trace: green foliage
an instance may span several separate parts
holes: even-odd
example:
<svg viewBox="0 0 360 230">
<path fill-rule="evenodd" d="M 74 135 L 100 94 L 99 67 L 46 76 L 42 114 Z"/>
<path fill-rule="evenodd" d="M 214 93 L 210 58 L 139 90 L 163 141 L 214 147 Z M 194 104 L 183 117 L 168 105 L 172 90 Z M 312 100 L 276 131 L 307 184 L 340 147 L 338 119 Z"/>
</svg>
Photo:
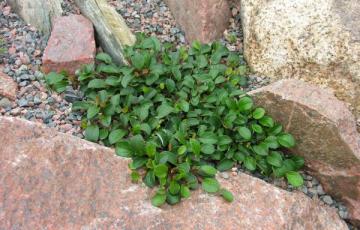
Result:
<svg viewBox="0 0 360 230">
<path fill-rule="evenodd" d="M 263 108 L 255 107 L 252 99 L 239 88 L 245 85 L 247 69 L 241 56 L 231 52 L 224 46 L 217 42 L 210 45 L 194 42 L 190 48 L 182 47 L 175 49 L 171 44 L 162 44 L 154 37 L 145 37 L 139 35 L 136 46 L 125 48 L 125 54 L 129 66 L 116 66 L 109 55 L 103 53 L 97 54 L 98 66 L 87 65 L 80 71 L 78 84 L 86 96 L 86 100 L 74 103 L 73 108 L 85 111 L 87 115 L 84 119 L 86 140 L 100 141 L 109 146 L 115 146 L 117 155 L 132 158 L 132 162 L 129 166 L 133 172 L 131 176 L 133 181 L 137 181 L 141 178 L 148 187 L 158 186 L 158 190 L 151 202 L 155 206 L 160 206 L 165 203 L 175 204 L 184 198 L 189 198 L 191 190 L 202 187 L 204 191 L 222 196 L 225 200 L 231 202 L 234 198 L 230 192 L 222 188 L 215 178 L 217 171 L 225 171 L 237 164 L 243 164 L 245 168 L 251 171 L 257 170 L 264 174 L 287 178 L 289 182 L 295 186 L 302 185 L 302 179 L 296 171 L 304 164 L 300 157 L 288 157 L 281 151 L 284 147 L 289 148 L 295 145 L 293 137 L 283 131 L 281 126 L 268 116 Z M 47 82 L 58 91 L 62 91 L 61 84 L 66 79 L 53 75 L 48 75 Z"/>
</svg>

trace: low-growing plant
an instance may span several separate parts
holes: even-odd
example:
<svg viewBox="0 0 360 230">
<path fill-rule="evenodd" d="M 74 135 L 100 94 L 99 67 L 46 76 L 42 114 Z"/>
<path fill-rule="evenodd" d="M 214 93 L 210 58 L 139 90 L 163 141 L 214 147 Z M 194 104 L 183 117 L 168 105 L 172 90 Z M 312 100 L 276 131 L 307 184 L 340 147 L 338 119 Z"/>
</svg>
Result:
<svg viewBox="0 0 360 230">
<path fill-rule="evenodd" d="M 194 42 L 190 48 L 182 47 L 176 49 L 170 44 L 162 44 L 154 37 L 146 37 L 139 35 L 135 46 L 125 48 L 125 57 L 130 65 L 116 66 L 109 55 L 100 52 L 96 57 L 99 62 L 97 66 L 87 65 L 79 72 L 78 81 L 79 86 L 86 96 L 86 100 L 74 103 L 72 108 L 86 111 L 86 117 L 82 123 L 86 139 L 95 142 L 100 141 L 109 146 L 115 146 L 116 155 L 133 158 L 129 166 L 132 171 L 131 177 L 134 182 L 142 181 L 150 188 L 159 187 L 152 199 L 152 205 L 159 206 L 165 203 L 176 204 L 182 199 L 190 196 L 190 191 L 201 186 L 204 191 L 220 195 L 229 202 L 233 200 L 233 195 L 219 184 L 214 175 L 219 171 L 226 171 L 240 163 L 249 171 L 257 170 L 263 174 L 286 178 L 294 186 L 300 186 L 304 181 L 297 171 L 303 166 L 304 160 L 299 157 L 285 155 L 281 150 L 295 146 L 294 138 L 283 130 L 281 125 L 276 123 L 263 108 L 255 106 L 252 99 L 239 89 L 246 84 L 247 67 L 241 56 L 228 50 L 225 46 L 217 42 L 210 45 Z M 47 82 L 60 93 L 68 81 L 64 78 L 57 78 L 54 73 L 47 76 Z"/>
</svg>

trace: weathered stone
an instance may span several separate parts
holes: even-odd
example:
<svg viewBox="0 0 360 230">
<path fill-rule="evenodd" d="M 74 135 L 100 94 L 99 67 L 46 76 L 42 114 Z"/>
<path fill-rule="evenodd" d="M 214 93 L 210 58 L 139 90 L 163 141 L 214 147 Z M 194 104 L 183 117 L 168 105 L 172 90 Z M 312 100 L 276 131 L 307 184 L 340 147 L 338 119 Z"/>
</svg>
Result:
<svg viewBox="0 0 360 230">
<path fill-rule="evenodd" d="M 211 42 L 216 39 L 220 38 L 228 25 L 231 13 L 229 5 L 227 0 L 196 0 L 198 1 L 190 0 L 164 0 L 170 9 L 175 19 L 182 29 L 183 29 L 188 40 L 192 42 L 192 41 L 197 40 L 206 43 Z"/>
<path fill-rule="evenodd" d="M 54 17 L 61 16 L 63 11 L 61 6 L 62 0 L 8 0 L 8 2 L 14 11 L 22 17 L 26 23 L 31 24 L 39 30 L 46 34 L 50 34 L 52 26 L 52 21 Z"/>
<path fill-rule="evenodd" d="M 115 156 L 113 150 L 64 134 L 45 128 L 40 125 L 16 118 L 0 117 L 0 133 L 7 133 L 0 136 L 0 225 L 5 229 L 148 229 L 289 229 L 347 229 L 346 224 L 341 220 L 333 209 L 307 197 L 301 193 L 291 193 L 244 174 L 226 179 L 218 178 L 222 185 L 234 193 L 234 203 L 227 203 L 222 198 L 206 194 L 199 190 L 193 192 L 190 198 L 175 206 L 153 207 L 150 201 L 152 191 L 141 185 L 131 183 L 128 167 L 129 160 Z"/>
<path fill-rule="evenodd" d="M 335 91 L 335 95 L 342 100 L 352 105 L 353 113 L 360 119 L 360 27 L 358 23 L 360 19 L 360 1 L 356 0 L 339 1 L 335 0 L 301 0 L 297 1 L 279 0 L 266 1 L 262 0 L 241 0 L 241 13 L 244 35 L 244 51 L 246 60 L 254 71 L 259 74 L 275 78 L 291 78 L 302 79 L 323 86 L 331 87 Z"/>
<path fill-rule="evenodd" d="M 309 84 L 299 80 L 282 80 L 249 93 L 254 97 L 256 103 L 266 109 L 268 113 L 281 123 L 286 131 L 292 133 L 297 141 L 297 146 L 290 151 L 304 157 L 308 168 L 320 181 L 325 191 L 335 197 L 345 202 L 349 208 L 350 214 L 350 218 L 354 221 L 360 223 L 360 137 L 357 131 L 354 117 L 343 102 L 339 101 L 331 92 Z"/>
<path fill-rule="evenodd" d="M 52 32 L 43 56 L 43 71 L 46 73 L 53 71 L 58 72 L 65 71 L 73 75 L 77 69 L 80 69 L 83 65 L 94 63 L 96 49 L 93 25 L 88 19 L 80 15 L 73 15 L 69 16 L 59 17 L 55 19 L 53 31 Z"/>
<path fill-rule="evenodd" d="M 12 100 L 15 100 L 18 89 L 18 87 L 15 81 L 9 76 L 3 73 L 3 70 L 1 66 L 0 67 L 0 95 L 8 98 Z"/>
<path fill-rule="evenodd" d="M 135 37 L 127 26 L 124 20 L 121 16 L 113 7 L 108 4 L 106 0 L 75 0 L 83 15 L 90 19 L 94 25 L 97 33 L 97 37 L 100 44 L 104 51 L 111 55 L 114 61 L 118 64 L 122 64 L 127 63 L 123 55 L 122 50 L 125 45 L 133 45 L 137 39 Z"/>
</svg>

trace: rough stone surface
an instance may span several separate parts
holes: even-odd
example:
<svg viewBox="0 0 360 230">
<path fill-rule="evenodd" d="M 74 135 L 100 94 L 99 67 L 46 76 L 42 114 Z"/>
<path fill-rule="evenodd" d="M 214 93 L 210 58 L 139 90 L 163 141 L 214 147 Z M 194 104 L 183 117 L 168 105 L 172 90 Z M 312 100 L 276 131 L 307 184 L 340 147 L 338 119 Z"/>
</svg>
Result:
<svg viewBox="0 0 360 230">
<path fill-rule="evenodd" d="M 74 0 L 81 11 L 81 13 L 91 20 L 95 27 L 97 34 L 98 40 L 104 51 L 111 55 L 113 59 L 116 63 L 120 64 L 127 63 L 123 56 L 122 50 L 125 45 L 133 45 L 137 39 L 135 37 L 127 26 L 123 18 L 116 11 L 113 7 L 108 4 L 106 0 Z"/>
<path fill-rule="evenodd" d="M 16 96 L 18 89 L 18 87 L 16 83 L 12 78 L 2 72 L 4 71 L 0 65 L 0 96 L 6 97 L 12 100 L 16 100 Z"/>
<path fill-rule="evenodd" d="M 142 185 L 132 184 L 129 174 L 127 159 L 115 156 L 113 150 L 49 129 L 45 129 L 41 125 L 16 118 L 0 117 L 0 132 L 8 135 L 0 135 L 0 185 L 0 225 L 5 229 L 81 229 L 197 229 L 325 229 L 347 229 L 346 225 L 332 209 L 299 193 L 291 193 L 244 174 L 230 179 L 219 179 L 224 186 L 234 193 L 235 199 L 234 203 L 228 203 L 220 198 L 206 194 L 199 190 L 194 192 L 190 198 L 173 207 L 166 205 L 162 208 L 153 207 L 150 202 L 151 191 Z"/>
<path fill-rule="evenodd" d="M 275 78 L 294 78 L 301 79 L 334 89 L 335 95 L 350 104 L 354 114 L 360 119 L 360 27 L 358 23 L 360 19 L 360 1 L 356 0 L 339 1 L 335 0 L 300 0 L 296 1 L 280 0 L 267 1 L 263 0 L 241 0 L 241 13 L 244 36 L 244 53 L 248 63 L 257 74 Z"/>
<path fill-rule="evenodd" d="M 328 91 L 299 80 L 283 80 L 251 92 L 250 93 L 254 98 L 257 104 L 264 107 L 268 112 L 272 116 L 282 124 L 285 130 L 293 134 L 298 144 L 292 150 L 295 154 L 302 155 L 305 159 L 307 166 L 320 181 L 323 186 L 325 191 L 336 198 L 345 202 L 350 212 L 350 218 L 355 222 L 360 223 L 360 137 L 357 131 L 354 117 L 344 104 Z"/>
<path fill-rule="evenodd" d="M 165 0 L 178 24 L 182 27 L 188 40 L 191 41 L 198 40 L 205 43 L 210 42 L 221 37 L 228 25 L 231 14 L 229 5 L 227 0 L 199 0 L 195 1 L 191 0 Z"/>
<path fill-rule="evenodd" d="M 94 63 L 96 49 L 93 26 L 91 22 L 86 18 L 80 15 L 72 15 L 70 16 L 59 17 L 55 19 L 54 28 L 52 32 L 43 56 L 43 70 L 46 74 L 51 71 L 60 72 L 64 70 L 71 74 L 75 74 L 75 71 L 84 65 Z"/>
<path fill-rule="evenodd" d="M 62 12 L 62 8 L 61 5 L 63 1 L 61 0 L 35 0 L 37 1 L 31 0 L 6 0 L 15 11 L 18 14 L 29 24 L 33 25 L 39 30 L 48 35 L 51 31 L 52 25 L 52 21 L 54 17 L 61 16 Z"/>
</svg>

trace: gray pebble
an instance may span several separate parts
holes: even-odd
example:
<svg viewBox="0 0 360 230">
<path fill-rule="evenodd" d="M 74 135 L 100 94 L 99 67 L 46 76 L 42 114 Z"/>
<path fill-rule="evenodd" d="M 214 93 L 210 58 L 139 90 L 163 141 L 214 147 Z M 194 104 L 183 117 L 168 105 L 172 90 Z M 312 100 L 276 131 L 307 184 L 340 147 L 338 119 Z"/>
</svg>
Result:
<svg viewBox="0 0 360 230">
<path fill-rule="evenodd" d="M 324 195 L 325 193 L 321 185 L 319 184 L 317 187 L 317 193 L 320 195 Z"/>
<path fill-rule="evenodd" d="M 28 106 L 28 102 L 25 98 L 21 98 L 21 99 L 17 101 L 17 103 L 20 107 L 24 107 Z"/>
<path fill-rule="evenodd" d="M 339 216 L 343 219 L 347 219 L 348 217 L 348 212 L 346 211 L 339 211 Z"/>
<path fill-rule="evenodd" d="M 225 179 L 228 179 L 229 178 L 229 174 L 227 172 L 224 172 L 220 173 L 220 176 Z"/>
<path fill-rule="evenodd" d="M 4 108 L 8 108 L 11 107 L 12 103 L 11 102 L 8 98 L 2 98 L 0 101 L 0 107 Z"/>
<path fill-rule="evenodd" d="M 37 96 L 35 96 L 33 100 L 34 104 L 37 105 L 42 103 L 41 99 Z"/>
<path fill-rule="evenodd" d="M 333 203 L 333 199 L 328 195 L 326 195 L 320 198 L 327 204 L 330 205 Z"/>
</svg>

